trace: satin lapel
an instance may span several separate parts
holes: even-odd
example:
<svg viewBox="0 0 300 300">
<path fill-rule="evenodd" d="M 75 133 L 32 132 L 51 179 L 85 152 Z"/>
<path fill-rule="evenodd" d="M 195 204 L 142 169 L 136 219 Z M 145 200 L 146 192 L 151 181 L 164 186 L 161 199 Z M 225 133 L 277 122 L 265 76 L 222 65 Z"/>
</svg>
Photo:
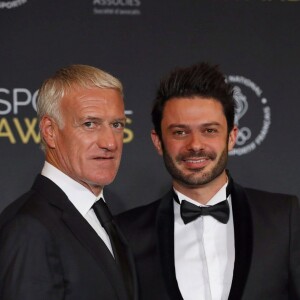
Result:
<svg viewBox="0 0 300 300">
<path fill-rule="evenodd" d="M 251 262 L 253 241 L 252 220 L 251 213 L 247 197 L 243 188 L 237 184 L 233 184 L 231 195 L 232 201 L 233 218 L 234 222 L 235 246 L 235 261 L 234 266 L 233 279 L 230 294 L 228 299 L 231 300 L 241 299 L 243 294 L 244 289 L 246 284 Z"/>
<path fill-rule="evenodd" d="M 81 244 L 86 248 L 88 253 L 93 256 L 95 260 L 103 271 L 108 276 L 108 281 L 119 296 L 123 299 L 126 294 L 125 287 L 121 284 L 122 280 L 121 275 L 109 250 L 101 239 L 68 199 L 64 193 L 51 181 L 43 176 L 39 176 L 36 181 L 33 188 L 43 195 L 48 200 L 50 204 L 55 206 L 61 210 L 61 219 Z"/>
<path fill-rule="evenodd" d="M 115 262 L 110 252 L 104 243 L 81 215 L 76 215 L 77 211 L 67 210 L 69 211 L 65 211 L 62 218 L 65 223 L 83 246 L 87 249 L 97 262 L 101 268 L 108 277 L 113 289 L 117 291 L 117 294 L 122 295 L 122 299 L 127 292 L 125 291 L 124 286 L 120 284 L 123 280 Z"/>
<path fill-rule="evenodd" d="M 171 190 L 170 192 L 163 197 L 161 201 L 160 205 L 158 209 L 157 220 L 157 233 L 159 249 L 159 255 L 161 263 L 163 276 L 164 277 L 166 286 L 171 300 L 181 300 L 183 299 L 180 292 L 176 278 L 174 258 L 174 225 L 173 194 Z"/>
</svg>

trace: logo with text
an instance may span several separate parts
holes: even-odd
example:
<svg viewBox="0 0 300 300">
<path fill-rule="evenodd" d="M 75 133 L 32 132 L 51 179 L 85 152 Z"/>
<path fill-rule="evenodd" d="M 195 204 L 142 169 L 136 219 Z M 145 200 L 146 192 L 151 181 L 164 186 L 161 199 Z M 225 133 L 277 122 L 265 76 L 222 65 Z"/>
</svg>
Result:
<svg viewBox="0 0 300 300">
<path fill-rule="evenodd" d="M 23 5 L 27 3 L 27 0 L 15 0 L 11 1 L 0 1 L 0 9 L 11 9 L 16 8 Z"/>
<path fill-rule="evenodd" d="M 96 15 L 109 15 L 130 16 L 137 16 L 141 15 L 141 0 L 93 0 L 93 13 Z"/>
<path fill-rule="evenodd" d="M 28 89 L 24 88 L 18 88 L 8 89 L 0 87 L 0 141 L 6 141 L 11 144 L 28 144 L 32 143 L 39 144 L 41 139 L 39 133 L 39 127 L 38 120 L 36 116 L 36 106 L 38 90 L 32 92 Z M 130 126 L 133 122 L 132 116 L 134 112 L 131 110 L 125 110 L 126 120 L 126 126 L 124 130 L 124 137 L 123 139 L 124 143 L 129 143 L 133 141 L 134 137 L 134 133 Z"/>
<path fill-rule="evenodd" d="M 251 152 L 257 148 L 265 139 L 269 131 L 271 123 L 271 109 L 266 98 L 263 94 L 262 89 L 255 83 L 249 79 L 242 76 L 234 75 L 229 75 L 226 80 L 233 85 L 233 96 L 236 102 L 236 108 L 235 123 L 238 127 L 238 134 L 235 146 L 233 150 L 229 152 L 229 155 L 236 155 L 240 156 Z"/>
</svg>

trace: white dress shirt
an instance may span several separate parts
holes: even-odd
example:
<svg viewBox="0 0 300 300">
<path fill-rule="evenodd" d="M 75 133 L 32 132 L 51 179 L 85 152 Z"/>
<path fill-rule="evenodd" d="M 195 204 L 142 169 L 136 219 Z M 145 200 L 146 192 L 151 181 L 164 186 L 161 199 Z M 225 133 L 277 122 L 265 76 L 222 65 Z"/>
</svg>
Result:
<svg viewBox="0 0 300 300">
<path fill-rule="evenodd" d="M 101 225 L 99 221 L 92 208 L 93 204 L 98 200 L 103 197 L 103 191 L 101 191 L 100 195 L 96 196 L 90 191 L 82 185 L 71 178 L 46 161 L 42 170 L 41 174 L 49 179 L 55 183 L 67 196 L 70 201 L 96 232 L 106 245 L 112 254 L 113 253 L 109 237 L 105 230 Z"/>
<path fill-rule="evenodd" d="M 180 205 L 174 201 L 174 215 L 175 219 L 174 230 L 175 266 L 178 285 L 184 300 L 223 300 L 228 299 L 232 281 L 235 255 L 234 238 L 234 231 L 232 213 L 231 197 L 229 195 L 228 199 L 230 210 L 230 216 L 227 224 L 223 224 L 210 216 L 202 216 L 195 220 L 185 225 L 182 220 L 180 214 Z M 226 183 L 214 196 L 206 205 L 214 205 L 226 199 Z M 180 204 L 183 199 L 196 205 L 201 206 L 199 203 L 187 197 L 175 190 L 178 196 Z"/>
</svg>

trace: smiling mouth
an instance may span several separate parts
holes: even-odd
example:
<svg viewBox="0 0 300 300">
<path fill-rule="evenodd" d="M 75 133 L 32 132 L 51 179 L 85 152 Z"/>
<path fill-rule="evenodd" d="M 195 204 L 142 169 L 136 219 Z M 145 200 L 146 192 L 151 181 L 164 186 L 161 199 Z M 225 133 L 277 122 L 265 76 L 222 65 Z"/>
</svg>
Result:
<svg viewBox="0 0 300 300">
<path fill-rule="evenodd" d="M 181 159 L 181 163 L 183 163 L 187 169 L 192 170 L 197 170 L 202 169 L 206 167 L 207 167 L 211 160 L 211 158 L 207 157 L 187 157 Z"/>
<path fill-rule="evenodd" d="M 183 159 L 184 162 L 191 163 L 196 163 L 194 164 L 198 163 L 201 163 L 206 161 L 210 159 L 208 158 L 186 158 L 188 159 Z"/>
</svg>

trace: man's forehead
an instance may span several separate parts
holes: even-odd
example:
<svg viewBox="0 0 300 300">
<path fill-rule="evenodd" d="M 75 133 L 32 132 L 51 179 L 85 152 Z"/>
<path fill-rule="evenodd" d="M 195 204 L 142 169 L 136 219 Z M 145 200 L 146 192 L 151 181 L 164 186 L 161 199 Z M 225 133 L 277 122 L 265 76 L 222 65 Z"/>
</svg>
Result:
<svg viewBox="0 0 300 300">
<path fill-rule="evenodd" d="M 183 116 L 187 114 L 191 116 L 204 113 L 209 113 L 218 115 L 219 114 L 224 114 L 223 108 L 221 103 L 213 98 L 201 98 L 173 98 L 166 102 L 165 106 L 163 110 L 163 116 L 170 117 L 174 116 L 178 117 Z"/>
</svg>

